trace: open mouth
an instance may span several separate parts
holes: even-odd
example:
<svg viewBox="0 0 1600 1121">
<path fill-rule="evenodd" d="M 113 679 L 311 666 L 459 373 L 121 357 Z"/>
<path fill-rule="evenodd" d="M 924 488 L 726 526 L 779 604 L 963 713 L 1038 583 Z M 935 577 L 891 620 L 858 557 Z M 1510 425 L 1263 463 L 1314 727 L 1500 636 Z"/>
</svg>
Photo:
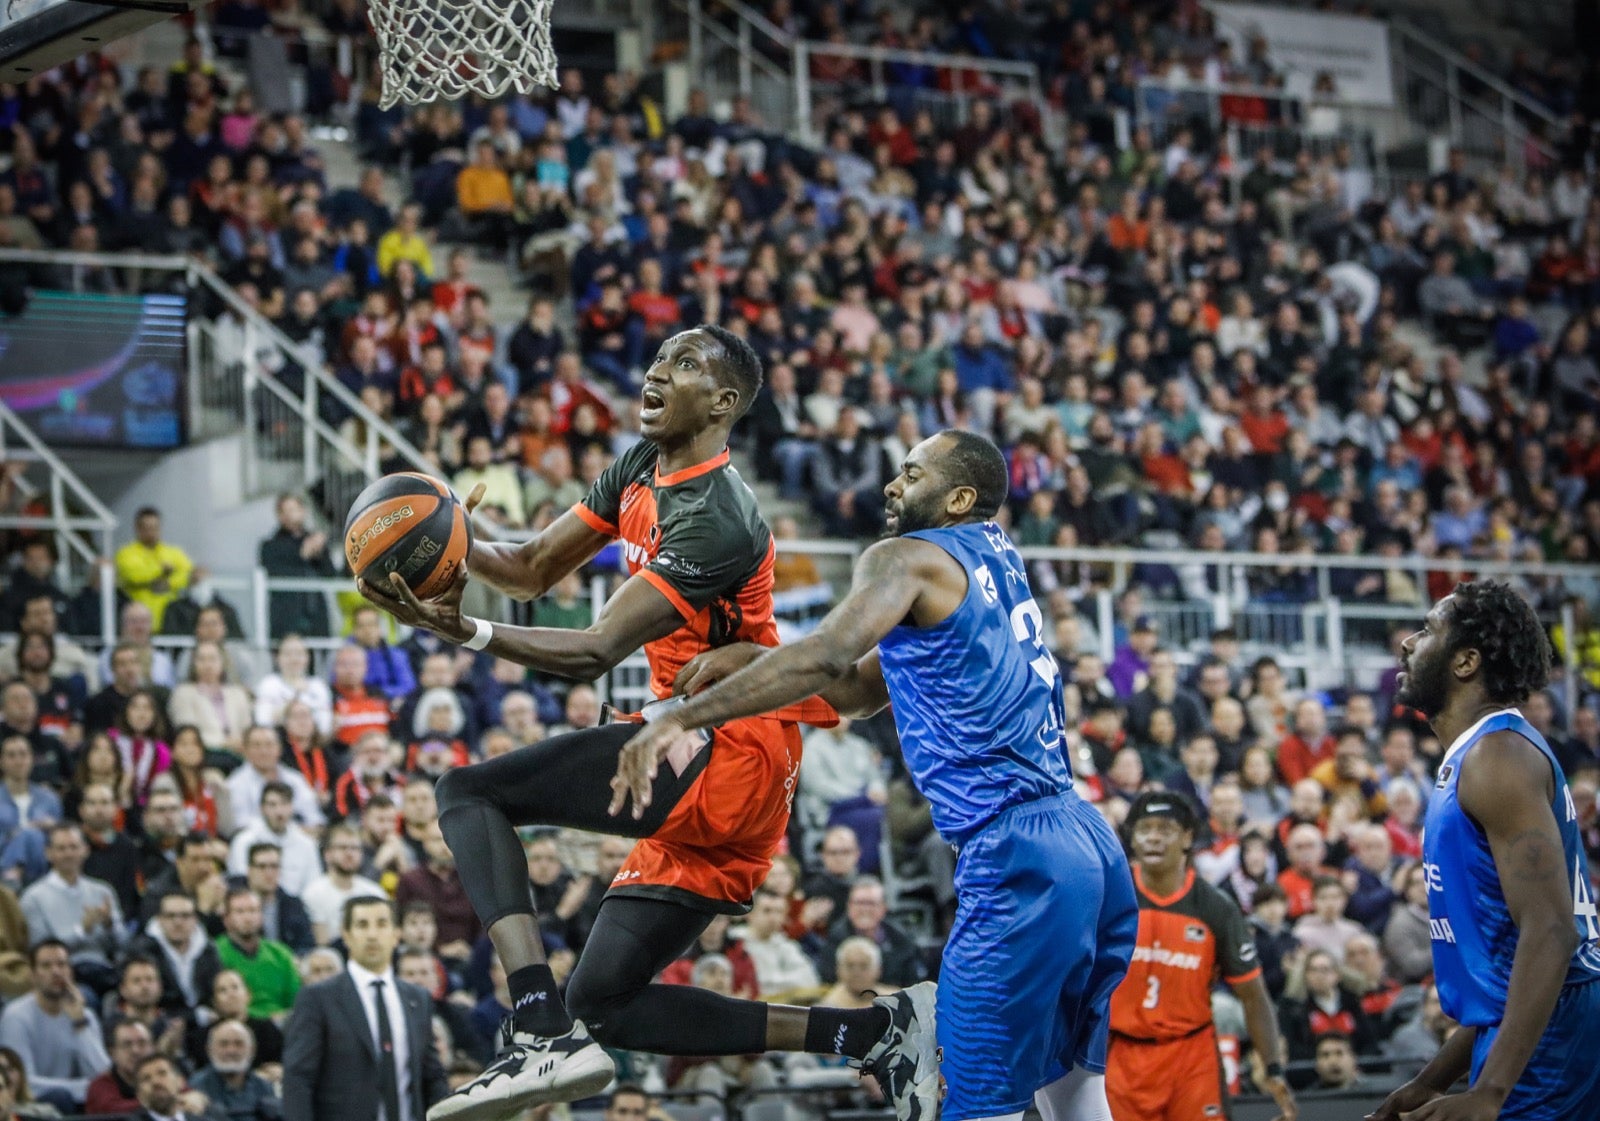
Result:
<svg viewBox="0 0 1600 1121">
<path fill-rule="evenodd" d="M 662 393 L 653 387 L 647 386 L 641 391 L 641 406 L 640 415 L 641 421 L 648 422 L 657 418 L 665 411 L 666 401 Z"/>
</svg>

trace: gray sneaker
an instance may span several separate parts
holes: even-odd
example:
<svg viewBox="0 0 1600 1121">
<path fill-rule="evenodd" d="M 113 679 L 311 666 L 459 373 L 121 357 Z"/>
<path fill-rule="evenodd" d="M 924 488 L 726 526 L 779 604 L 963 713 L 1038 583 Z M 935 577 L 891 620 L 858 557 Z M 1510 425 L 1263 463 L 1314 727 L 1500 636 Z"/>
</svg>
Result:
<svg viewBox="0 0 1600 1121">
<path fill-rule="evenodd" d="M 876 998 L 873 1003 L 888 1010 L 891 1018 L 889 1028 L 861 1063 L 861 1069 L 874 1077 L 894 1108 L 897 1121 L 935 1121 L 939 1111 L 941 1079 L 939 1069 L 942 1056 L 936 1037 L 935 982 L 923 982 L 894 994 Z"/>
<path fill-rule="evenodd" d="M 560 1037 L 549 1038 L 513 1031 L 509 1016 L 502 1026 L 502 1049 L 494 1060 L 482 1073 L 433 1106 L 427 1113 L 427 1121 L 504 1121 L 537 1104 L 580 1100 L 602 1092 L 614 1077 L 614 1063 L 592 1038 L 581 1022 L 575 1021 L 572 1031 Z"/>
</svg>

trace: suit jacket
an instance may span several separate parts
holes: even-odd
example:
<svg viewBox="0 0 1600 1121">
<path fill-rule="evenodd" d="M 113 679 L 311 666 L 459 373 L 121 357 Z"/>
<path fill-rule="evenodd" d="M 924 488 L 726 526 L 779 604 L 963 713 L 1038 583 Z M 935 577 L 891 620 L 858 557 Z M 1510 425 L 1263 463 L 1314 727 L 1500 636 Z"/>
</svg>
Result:
<svg viewBox="0 0 1600 1121">
<path fill-rule="evenodd" d="M 348 971 L 300 991 L 285 1031 L 283 1114 L 286 1121 L 376 1121 L 379 1106 L 377 1093 L 377 1054 L 363 1002 Z M 405 1013 L 412 1098 L 412 1121 L 423 1121 L 427 1109 L 449 1093 L 446 1074 L 433 1045 L 431 996 L 419 987 L 396 980 Z"/>
</svg>

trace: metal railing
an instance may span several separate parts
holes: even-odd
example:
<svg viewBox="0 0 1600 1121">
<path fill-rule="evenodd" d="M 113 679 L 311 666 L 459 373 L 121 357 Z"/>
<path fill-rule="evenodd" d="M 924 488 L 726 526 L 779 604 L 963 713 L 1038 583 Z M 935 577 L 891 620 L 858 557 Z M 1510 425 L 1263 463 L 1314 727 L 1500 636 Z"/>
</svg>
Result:
<svg viewBox="0 0 1600 1121">
<path fill-rule="evenodd" d="M 1452 146 L 1461 148 L 1476 170 L 1494 171 L 1506 163 L 1523 173 L 1533 165 L 1553 169 L 1557 156 L 1551 143 L 1562 124 L 1547 107 L 1510 87 L 1505 81 L 1404 20 L 1396 17 L 1389 22 L 1391 54 L 1399 109 L 1426 134 L 1446 137 Z"/>
<path fill-rule="evenodd" d="M 95 581 L 94 575 L 101 570 L 101 560 L 113 556 L 117 519 L 59 456 L 40 440 L 10 407 L 0 400 L 0 463 L 21 465 L 22 470 L 10 474 L 9 480 L 26 503 L 43 503 L 43 514 L 11 513 L 0 516 L 0 528 L 52 533 L 56 544 L 58 586 L 65 588 L 98 586 L 100 590 L 100 639 L 106 643 L 114 640 L 115 593 L 110 581 Z M 28 476 L 29 468 L 39 467 L 47 474 L 42 487 Z"/>
<path fill-rule="evenodd" d="M 115 276 L 128 292 L 181 288 L 191 296 L 188 356 L 188 429 L 192 440 L 241 433 L 245 447 L 241 471 L 246 499 L 289 487 L 315 495 L 314 505 L 329 522 L 340 523 L 351 500 L 391 462 L 432 474 L 436 469 L 408 441 L 333 376 L 317 347 L 293 342 L 201 260 L 173 255 L 77 253 L 61 251 L 0 249 L 0 262 L 30 266 L 70 290 L 90 268 Z M 329 423 L 328 415 L 353 418 L 352 440 Z M 211 316 L 201 304 L 212 304 L 220 313 Z"/>
<path fill-rule="evenodd" d="M 723 21 L 713 17 L 700 0 L 674 0 L 687 19 L 690 69 L 714 98 L 747 97 L 767 127 L 796 135 L 808 145 L 819 142 L 819 124 L 833 107 L 866 99 L 874 103 L 900 101 L 906 109 L 928 109 L 942 126 L 964 124 L 976 102 L 1026 98 L 1039 108 L 1047 138 L 1061 140 L 1063 126 L 1044 94 L 1036 65 L 953 54 L 805 40 L 786 31 L 740 0 L 717 0 L 716 8 Z M 904 84 L 896 78 L 899 67 L 929 68 L 945 78 L 938 89 Z M 830 60 L 853 72 L 844 80 L 827 76 Z"/>
<path fill-rule="evenodd" d="M 1118 548 L 1026 547 L 1020 550 L 1032 573 L 1036 596 L 1048 598 L 1039 578 L 1039 565 L 1090 565 L 1096 571 L 1096 581 L 1076 598 L 1074 608 L 1089 626 L 1093 650 L 1109 663 L 1115 653 L 1119 620 L 1117 599 L 1126 588 L 1175 588 L 1185 570 L 1201 564 L 1215 572 L 1210 584 L 1227 590 L 1199 598 L 1150 592 L 1137 611 L 1155 622 L 1162 640 L 1181 664 L 1192 665 L 1206 654 L 1213 631 L 1232 627 L 1246 659 L 1269 653 L 1308 689 L 1371 688 L 1380 674 L 1394 664 L 1388 641 L 1394 629 L 1417 627 L 1425 611 L 1429 573 L 1465 569 L 1478 578 L 1489 576 L 1559 586 L 1563 580 L 1594 582 L 1594 566 L 1550 563 L 1436 561 L 1420 557 L 1395 558 Z M 270 648 L 269 605 L 273 593 L 320 592 L 329 598 L 329 637 L 307 639 L 308 647 L 324 655 L 342 643 L 342 614 L 334 596 L 355 591 L 348 578 L 306 579 L 274 578 L 260 570 L 213 577 L 216 588 L 233 596 L 249 643 L 261 650 Z M 1349 571 L 1405 575 L 1417 594 L 1401 601 L 1341 598 L 1332 592 L 1335 575 Z M 786 638 L 803 633 L 844 590 L 837 585 L 831 588 L 808 587 L 777 598 L 777 616 Z M 636 709 L 651 698 L 648 667 L 642 654 L 634 654 L 598 684 L 604 698 L 619 707 Z M 1252 574 L 1278 571 L 1291 566 L 1312 583 L 1304 600 L 1282 602 L 1251 597 Z M 854 560 L 866 543 L 840 540 L 779 541 L 780 552 Z M 588 591 L 593 615 L 598 615 L 619 574 L 593 575 Z M 494 617 L 522 623 L 533 622 L 529 606 L 496 599 Z M 1560 597 L 1564 602 L 1544 615 L 1546 623 L 1560 623 L 1568 636 L 1576 633 L 1572 608 Z M 1562 653 L 1567 680 L 1576 683 L 1581 669 L 1575 644 L 1568 642 Z M 1569 709 L 1578 703 L 1579 688 L 1565 690 Z"/>
</svg>

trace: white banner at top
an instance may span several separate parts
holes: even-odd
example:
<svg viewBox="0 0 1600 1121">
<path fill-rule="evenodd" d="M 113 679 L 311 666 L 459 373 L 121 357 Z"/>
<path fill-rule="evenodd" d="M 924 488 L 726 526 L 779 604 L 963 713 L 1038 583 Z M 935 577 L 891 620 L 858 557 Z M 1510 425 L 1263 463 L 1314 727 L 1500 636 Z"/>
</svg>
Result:
<svg viewBox="0 0 1600 1121">
<path fill-rule="evenodd" d="M 1236 61 L 1246 60 L 1251 40 L 1265 38 L 1271 64 L 1284 73 L 1289 92 L 1308 96 L 1318 73 L 1332 74 L 1338 100 L 1392 107 L 1394 96 L 1387 25 L 1378 20 L 1243 3 L 1213 2 L 1206 4 L 1216 17 L 1219 33 L 1231 43 Z"/>
</svg>

